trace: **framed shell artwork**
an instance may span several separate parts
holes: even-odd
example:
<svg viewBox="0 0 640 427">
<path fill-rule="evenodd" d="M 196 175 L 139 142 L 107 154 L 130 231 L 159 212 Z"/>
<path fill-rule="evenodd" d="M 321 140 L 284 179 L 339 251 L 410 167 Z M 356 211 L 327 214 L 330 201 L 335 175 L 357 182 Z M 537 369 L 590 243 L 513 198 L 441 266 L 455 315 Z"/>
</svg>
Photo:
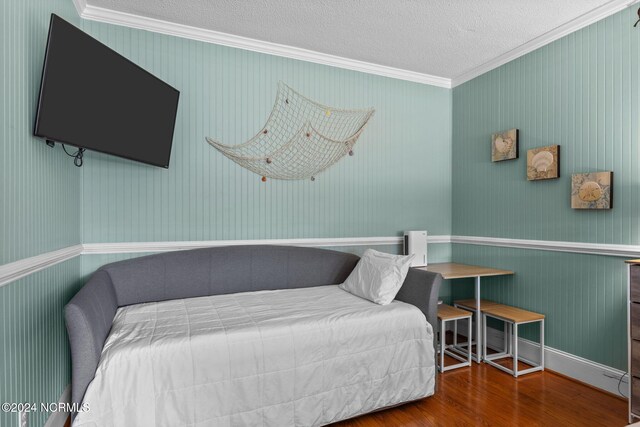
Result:
<svg viewBox="0 0 640 427">
<path fill-rule="evenodd" d="M 607 170 L 606 172 L 580 173 L 572 175 L 571 190 L 571 207 L 574 209 L 612 209 L 612 190 L 613 172 Z"/>
<path fill-rule="evenodd" d="M 550 146 L 540 147 L 533 149 L 527 151 L 527 178 L 529 181 L 553 179 L 557 179 L 560 175 L 559 166 L 559 145 L 552 145 Z"/>
<path fill-rule="evenodd" d="M 519 131 L 515 128 L 498 133 L 492 134 L 491 155 L 492 162 L 497 162 L 507 160 L 518 159 L 518 137 Z"/>
</svg>

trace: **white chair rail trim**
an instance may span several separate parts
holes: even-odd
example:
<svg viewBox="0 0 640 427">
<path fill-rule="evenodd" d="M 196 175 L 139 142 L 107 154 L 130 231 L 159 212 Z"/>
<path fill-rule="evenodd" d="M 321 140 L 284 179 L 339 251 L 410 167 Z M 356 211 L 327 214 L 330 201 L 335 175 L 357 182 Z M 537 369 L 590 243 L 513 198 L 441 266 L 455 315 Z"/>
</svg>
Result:
<svg viewBox="0 0 640 427">
<path fill-rule="evenodd" d="M 402 240 L 400 237 L 364 237 L 360 238 L 316 238 L 294 239 L 270 239 L 236 240 L 195 241 L 143 242 L 105 243 L 92 243 L 84 244 L 83 254 L 108 254 L 131 253 L 151 253 L 225 246 L 248 245 L 283 245 L 313 247 L 334 247 L 367 246 L 394 245 L 401 244 Z"/>
<path fill-rule="evenodd" d="M 322 238 L 288 239 L 229 240 L 199 241 L 144 242 L 104 243 L 90 243 L 76 245 L 5 264 L 0 266 L 0 287 L 31 274 L 83 254 L 153 253 L 221 246 L 246 245 L 258 245 L 262 244 L 316 247 L 348 247 L 398 245 L 402 244 L 402 237 L 351 237 L 347 238 Z M 430 236 L 429 243 L 449 243 L 449 236 Z"/>
<path fill-rule="evenodd" d="M 202 241 L 153 242 L 93 243 L 80 244 L 12 262 L 0 266 L 0 287 L 31 274 L 80 255 L 87 254 L 152 253 L 220 246 L 266 244 L 317 247 L 345 247 L 398 245 L 402 244 L 402 237 L 388 237 L 322 238 L 290 239 L 228 240 Z M 471 236 L 428 235 L 429 244 L 451 243 L 552 251 L 632 258 L 640 258 L 640 245 L 628 245 L 517 239 Z"/>
<path fill-rule="evenodd" d="M 45 253 L 6 264 L 0 266 L 0 287 L 14 281 L 57 264 L 68 260 L 74 258 L 82 253 L 83 249 L 83 244 L 76 245 Z"/>
<path fill-rule="evenodd" d="M 347 238 L 315 238 L 293 239 L 271 239 L 237 240 L 191 241 L 167 242 L 136 242 L 114 243 L 92 243 L 84 244 L 83 254 L 102 254 L 162 252 L 224 246 L 247 245 L 278 245 L 312 247 L 345 247 L 398 245 L 402 244 L 403 237 L 349 237 Z M 450 236 L 428 236 L 428 243 L 450 243 Z"/>
<path fill-rule="evenodd" d="M 636 257 L 640 257 L 640 245 L 605 244 L 601 243 L 587 243 L 562 241 L 540 240 L 518 239 L 489 237 L 471 236 L 451 236 L 450 243 L 517 248 L 575 253 L 601 255 L 603 256 Z"/>
</svg>

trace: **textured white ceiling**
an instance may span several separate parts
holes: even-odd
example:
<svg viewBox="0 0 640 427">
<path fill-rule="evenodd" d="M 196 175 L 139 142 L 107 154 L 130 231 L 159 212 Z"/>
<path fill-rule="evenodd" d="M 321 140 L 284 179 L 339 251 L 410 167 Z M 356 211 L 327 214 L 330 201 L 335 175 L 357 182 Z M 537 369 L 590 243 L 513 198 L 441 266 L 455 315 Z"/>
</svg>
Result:
<svg viewBox="0 0 640 427">
<path fill-rule="evenodd" d="M 216 31 L 297 47 L 357 60 L 448 78 L 454 78 L 477 67 L 612 0 L 372 0 L 88 0 L 89 5 Z"/>
</svg>

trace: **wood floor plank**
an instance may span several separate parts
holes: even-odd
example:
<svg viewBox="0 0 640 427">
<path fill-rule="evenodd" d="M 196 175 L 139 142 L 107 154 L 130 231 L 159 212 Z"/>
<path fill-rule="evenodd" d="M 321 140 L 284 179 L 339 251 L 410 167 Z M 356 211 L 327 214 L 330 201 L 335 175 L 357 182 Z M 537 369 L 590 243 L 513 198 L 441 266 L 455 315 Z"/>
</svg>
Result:
<svg viewBox="0 0 640 427">
<path fill-rule="evenodd" d="M 485 364 L 475 364 L 471 367 L 449 371 L 439 376 L 437 395 L 419 401 L 334 424 L 337 427 L 372 427 L 391 426 L 414 427 L 447 426 L 494 426 L 498 427 L 527 426 L 626 426 L 627 403 L 621 399 L 549 371 L 532 373 L 516 379 L 510 375 Z"/>
</svg>

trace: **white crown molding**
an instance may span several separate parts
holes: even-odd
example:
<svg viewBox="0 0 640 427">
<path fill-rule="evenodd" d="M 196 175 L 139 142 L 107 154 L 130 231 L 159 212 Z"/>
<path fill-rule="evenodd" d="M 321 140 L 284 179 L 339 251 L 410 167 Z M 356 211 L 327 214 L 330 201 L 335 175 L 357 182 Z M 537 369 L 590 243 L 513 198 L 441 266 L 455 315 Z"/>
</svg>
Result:
<svg viewBox="0 0 640 427">
<path fill-rule="evenodd" d="M 6 264 L 0 266 L 0 287 L 14 281 L 57 264 L 73 258 L 81 254 L 83 249 L 83 245 L 75 245 L 68 247 L 27 258 Z"/>
<path fill-rule="evenodd" d="M 81 18 L 101 22 L 133 28 L 220 45 L 262 53 L 299 60 L 387 77 L 447 88 L 451 88 L 451 79 L 445 78 L 342 57 L 295 47 L 214 31 L 118 11 L 85 4 L 87 0 L 73 0 Z"/>
<path fill-rule="evenodd" d="M 640 257 L 640 246 L 636 245 L 606 244 L 540 240 L 516 239 L 504 238 L 469 236 L 451 236 L 451 243 L 517 248 L 575 253 L 590 254 L 606 256 L 629 257 Z"/>
<path fill-rule="evenodd" d="M 78 15 L 81 15 L 86 8 L 87 7 L 87 3 L 86 0 L 72 0 L 77 11 Z"/>
<path fill-rule="evenodd" d="M 578 17 L 503 54 L 481 65 L 451 79 L 451 86 L 456 87 L 483 74 L 535 50 L 578 30 L 594 23 L 616 13 L 636 3 L 640 0 L 613 0 Z"/>
<path fill-rule="evenodd" d="M 620 11 L 640 0 L 613 0 L 515 48 L 483 64 L 453 78 L 441 77 L 342 57 L 295 47 L 200 28 L 89 5 L 83 0 L 72 0 L 80 17 L 84 19 L 118 25 L 236 48 L 325 65 L 446 88 L 453 88 L 578 30 Z"/>
</svg>

